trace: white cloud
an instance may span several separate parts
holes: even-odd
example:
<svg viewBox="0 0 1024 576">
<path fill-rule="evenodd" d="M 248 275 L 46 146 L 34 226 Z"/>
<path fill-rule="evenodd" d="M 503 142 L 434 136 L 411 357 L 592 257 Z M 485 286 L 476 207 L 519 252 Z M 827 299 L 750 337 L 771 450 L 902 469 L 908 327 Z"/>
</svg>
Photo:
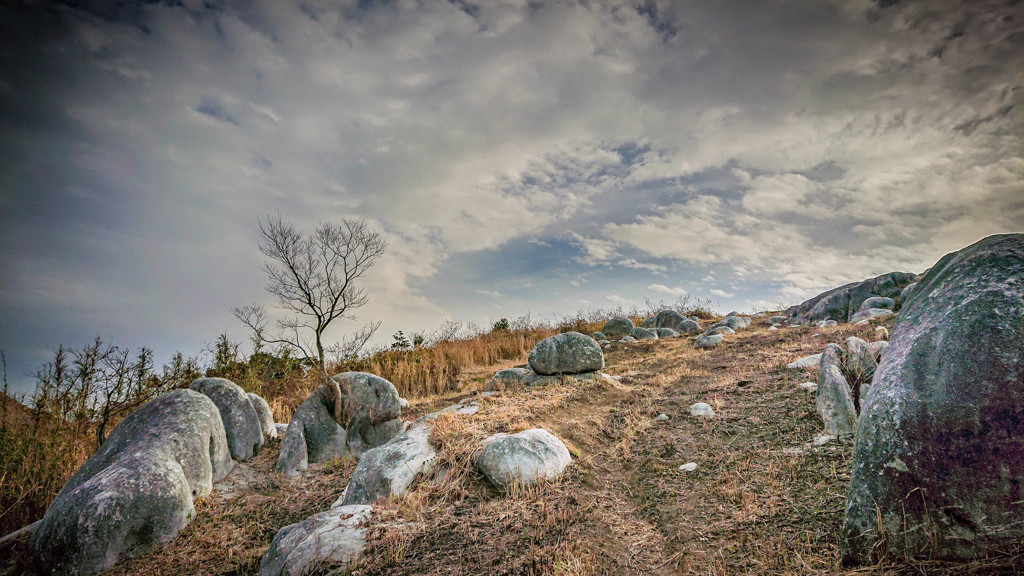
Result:
<svg viewBox="0 0 1024 576">
<path fill-rule="evenodd" d="M 712 289 L 708 291 L 712 294 L 712 295 L 727 299 L 732 298 L 736 295 L 735 294 L 718 289 Z"/>
<path fill-rule="evenodd" d="M 649 284 L 646 289 L 675 296 L 686 296 L 689 292 L 681 287 L 670 287 L 660 284 Z"/>
</svg>

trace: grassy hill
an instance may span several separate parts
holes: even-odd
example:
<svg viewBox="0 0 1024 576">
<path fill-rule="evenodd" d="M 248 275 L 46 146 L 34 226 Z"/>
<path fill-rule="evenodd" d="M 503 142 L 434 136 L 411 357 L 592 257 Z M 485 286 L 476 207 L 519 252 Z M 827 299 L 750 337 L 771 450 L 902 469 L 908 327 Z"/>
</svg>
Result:
<svg viewBox="0 0 1024 576">
<path fill-rule="evenodd" d="M 846 569 L 840 565 L 839 542 L 853 442 L 844 439 L 816 447 L 811 441 L 822 426 L 814 410 L 814 396 L 797 386 L 816 377 L 816 370 L 793 371 L 785 364 L 852 335 L 873 340 L 873 326 L 805 327 L 771 331 L 756 323 L 708 351 L 695 350 L 687 338 L 613 345 L 606 353 L 606 372 L 615 378 L 526 389 L 509 388 L 490 396 L 479 396 L 494 370 L 525 361 L 526 347 L 513 359 L 460 368 L 454 386 L 412 400 L 411 418 L 475 396 L 482 409 L 473 416 L 441 415 L 431 434 L 444 475 L 419 484 L 410 494 L 375 507 L 367 552 L 354 575 L 437 574 L 521 574 L 580 575 L 627 574 L 1010 574 L 1024 571 L 1024 554 L 959 565 L 890 558 L 870 567 Z M 329 507 L 345 487 L 356 462 L 350 459 L 314 465 L 299 480 L 289 481 L 270 473 L 281 443 L 274 440 L 245 470 L 248 488 L 219 494 L 199 504 L 196 520 L 165 548 L 121 563 L 109 574 L 255 574 L 262 554 L 278 529 Z M 559 480 L 502 496 L 471 467 L 470 458 L 482 438 L 496 432 L 515 432 L 543 426 L 567 442 L 576 464 Z M 0 550 L 9 573 L 24 573 L 27 556 L 24 540 Z M 717 415 L 709 420 L 690 417 L 687 407 L 696 402 L 711 403 Z M 697 462 L 697 470 L 685 473 L 678 468 L 686 462 Z"/>
</svg>

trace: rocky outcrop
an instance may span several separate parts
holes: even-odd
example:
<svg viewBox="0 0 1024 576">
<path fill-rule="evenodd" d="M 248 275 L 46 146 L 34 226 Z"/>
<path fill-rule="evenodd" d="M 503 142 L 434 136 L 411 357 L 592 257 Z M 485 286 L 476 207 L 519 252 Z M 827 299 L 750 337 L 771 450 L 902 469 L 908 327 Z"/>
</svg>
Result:
<svg viewBox="0 0 1024 576">
<path fill-rule="evenodd" d="M 529 354 L 529 363 L 534 372 L 541 375 L 572 374 L 595 371 L 604 367 L 604 357 L 600 346 L 595 340 L 577 332 L 567 332 L 552 336 L 538 343 Z"/>
<path fill-rule="evenodd" d="M 278 531 L 260 562 L 259 576 L 300 576 L 328 563 L 340 572 L 349 568 L 359 559 L 366 547 L 366 529 L 364 525 L 371 515 L 372 507 L 368 505 L 350 505 L 335 507 L 307 518 L 301 522 L 287 526 Z"/>
<path fill-rule="evenodd" d="M 606 321 L 606 322 L 600 331 L 610 339 L 617 339 L 629 335 L 634 327 L 632 321 L 627 318 L 621 317 L 616 317 Z"/>
<path fill-rule="evenodd" d="M 852 283 L 822 293 L 800 304 L 786 310 L 791 318 L 787 322 L 802 324 L 810 324 L 823 320 L 831 319 L 840 322 L 847 322 L 857 312 L 864 301 L 873 296 L 892 298 L 898 297 L 902 289 L 914 281 L 916 277 L 913 273 L 891 272 L 865 281 Z"/>
<path fill-rule="evenodd" d="M 50 574 L 92 574 L 111 567 L 121 558 L 146 552 L 172 540 L 195 516 L 194 500 L 210 494 L 213 483 L 225 477 L 233 467 L 220 412 L 210 398 L 192 390 L 175 390 L 145 404 L 118 423 L 102 446 L 78 469 L 52 502 L 31 541 L 31 548 L 40 566 Z"/>
<path fill-rule="evenodd" d="M 535 428 L 511 435 L 502 433 L 496 434 L 484 440 L 482 449 L 473 459 L 478 470 L 497 488 L 502 491 L 507 491 L 515 485 L 532 485 L 543 479 L 548 480 L 558 477 L 571 462 L 571 456 L 566 446 L 557 438 L 545 430 L 539 428 Z"/>
<path fill-rule="evenodd" d="M 332 377 L 342 392 L 343 426 L 334 418 L 335 396 L 330 386 L 322 384 L 299 406 L 288 426 L 275 470 L 289 476 L 299 475 L 310 464 L 347 455 L 358 456 L 365 450 L 383 444 L 403 431 L 404 427 L 399 417 L 402 407 L 401 400 L 394 386 L 385 379 L 364 372 L 347 372 Z"/>
<path fill-rule="evenodd" d="M 1020 441 L 1024 414 L 1024 234 L 993 236 L 943 258 L 921 279 L 901 311 L 863 407 L 857 431 L 844 528 L 846 562 L 869 562 L 873 546 L 884 537 L 889 551 L 896 554 L 968 558 L 1020 542 L 1024 534 L 1021 505 L 1024 500 L 1024 442 Z"/>
<path fill-rule="evenodd" d="M 234 459 L 244 461 L 254 457 L 262 448 L 264 440 L 259 417 L 246 392 L 232 381 L 222 378 L 201 378 L 193 381 L 190 388 L 209 397 L 217 407 L 222 418 L 229 448 Z"/>
</svg>

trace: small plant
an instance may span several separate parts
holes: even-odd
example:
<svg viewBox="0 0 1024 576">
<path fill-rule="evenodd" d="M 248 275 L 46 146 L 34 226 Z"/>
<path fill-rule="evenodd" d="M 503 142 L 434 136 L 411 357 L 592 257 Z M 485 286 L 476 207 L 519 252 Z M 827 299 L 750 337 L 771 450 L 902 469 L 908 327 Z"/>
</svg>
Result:
<svg viewBox="0 0 1024 576">
<path fill-rule="evenodd" d="M 506 318 L 501 318 L 493 324 L 491 332 L 508 332 L 510 328 L 510 321 Z"/>
<path fill-rule="evenodd" d="M 403 331 L 399 330 L 397 333 L 393 334 L 393 341 L 390 347 L 395 350 L 404 350 L 411 349 L 413 346 L 409 339 L 406 336 Z"/>
</svg>

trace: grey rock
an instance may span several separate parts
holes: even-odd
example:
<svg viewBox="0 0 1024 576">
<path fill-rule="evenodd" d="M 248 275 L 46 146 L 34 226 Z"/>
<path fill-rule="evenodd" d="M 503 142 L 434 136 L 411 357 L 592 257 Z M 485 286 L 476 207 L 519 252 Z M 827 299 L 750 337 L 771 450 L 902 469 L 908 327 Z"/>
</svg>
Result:
<svg viewBox="0 0 1024 576">
<path fill-rule="evenodd" d="M 834 366 L 841 369 L 844 365 L 844 355 L 842 349 L 838 344 L 831 343 L 826 345 L 819 358 L 818 364 L 819 374 L 819 379 L 829 366 Z"/>
<path fill-rule="evenodd" d="M 362 455 L 357 466 L 353 472 L 345 492 L 343 505 L 370 504 L 378 498 L 385 498 L 404 494 L 416 478 L 429 474 L 433 471 L 436 453 L 429 441 L 430 427 L 424 423 L 417 423 L 405 432 L 382 445 L 367 451 Z"/>
<path fill-rule="evenodd" d="M 234 459 L 241 461 L 247 460 L 258 454 L 264 443 L 264 439 L 260 419 L 247 393 L 232 381 L 222 378 L 201 378 L 193 381 L 190 388 L 209 397 L 218 408 L 222 418 L 229 448 Z"/>
<path fill-rule="evenodd" d="M 895 300 L 892 298 L 880 296 L 874 296 L 865 299 L 858 308 L 858 312 L 862 312 L 871 309 L 887 309 L 891 310 L 895 308 Z"/>
<path fill-rule="evenodd" d="M 655 315 L 651 317 L 647 318 L 641 322 L 640 327 L 645 328 L 653 328 L 657 327 L 656 324 L 657 319 Z"/>
<path fill-rule="evenodd" d="M 818 327 L 834 327 L 838 325 L 837 321 L 830 319 L 826 320 L 822 320 L 816 323 Z"/>
<path fill-rule="evenodd" d="M 529 354 L 529 363 L 534 372 L 541 375 L 568 374 L 573 374 L 598 370 L 604 367 L 604 357 L 600 346 L 592 339 L 577 332 L 567 332 L 552 336 L 538 343 Z"/>
<path fill-rule="evenodd" d="M 309 573 L 326 562 L 337 564 L 339 569 L 343 570 L 350 567 L 359 559 L 366 547 L 366 528 L 362 525 L 369 519 L 372 507 L 368 505 L 349 505 L 336 507 L 309 517 L 301 522 L 287 526 L 278 531 L 260 562 L 259 576 L 298 576 Z"/>
<path fill-rule="evenodd" d="M 111 567 L 120 559 L 152 550 L 172 540 L 195 516 L 194 500 L 211 494 L 213 483 L 227 476 L 233 466 L 220 413 L 210 398 L 192 390 L 179 389 L 168 393 L 140 407 L 118 423 L 102 446 L 78 469 L 53 500 L 30 542 L 30 546 L 39 564 L 52 574 L 92 574 Z"/>
<path fill-rule="evenodd" d="M 669 420 L 669 416 L 666 414 L 662 413 L 662 414 L 657 415 L 653 420 L 657 422 L 665 421 Z"/>
<path fill-rule="evenodd" d="M 856 313 L 850 317 L 850 323 L 856 323 L 862 321 L 878 318 L 883 318 L 893 316 L 894 312 L 888 309 L 873 308 Z"/>
<path fill-rule="evenodd" d="M 601 330 L 605 335 L 612 339 L 619 338 L 630 334 L 634 327 L 632 321 L 627 318 L 621 317 L 616 317 L 607 321 Z"/>
<path fill-rule="evenodd" d="M 769 326 L 768 330 L 779 330 L 779 329 L 778 325 L 774 325 L 774 324 L 770 326 Z"/>
<path fill-rule="evenodd" d="M 916 282 L 912 282 L 902 289 L 899 295 L 899 300 L 901 308 L 907 303 L 918 283 Z"/>
<path fill-rule="evenodd" d="M 699 325 L 694 329 L 692 320 L 673 310 L 662 310 L 655 316 L 654 328 L 668 328 L 680 333 L 695 333 L 699 332 Z"/>
<path fill-rule="evenodd" d="M 699 402 L 689 406 L 689 411 L 692 416 L 707 418 L 713 417 L 715 413 L 713 409 L 709 404 L 703 402 Z"/>
<path fill-rule="evenodd" d="M 597 331 L 590 334 L 588 335 L 592 338 L 597 341 L 607 340 L 607 336 L 603 333 L 599 331 Z"/>
<path fill-rule="evenodd" d="M 515 367 L 501 370 L 495 373 L 486 389 L 489 390 L 501 390 L 507 387 L 517 385 L 529 385 L 529 383 L 536 375 L 533 371 L 527 368 Z"/>
<path fill-rule="evenodd" d="M 264 438 L 277 438 L 277 431 L 271 409 L 266 400 L 260 396 L 254 393 L 247 393 L 248 396 L 256 412 L 260 427 Z"/>
<path fill-rule="evenodd" d="M 735 334 L 735 330 L 727 326 L 723 325 L 709 327 L 705 332 L 705 335 L 712 336 L 722 334 Z"/>
<path fill-rule="evenodd" d="M 857 422 L 857 416 L 850 387 L 838 367 L 830 364 L 826 369 L 820 372 L 817 384 L 816 410 L 824 423 L 824 430 L 826 434 L 839 437 L 853 435 L 855 431 Z"/>
<path fill-rule="evenodd" d="M 819 366 L 822 354 L 814 354 L 816 355 L 807 356 L 790 363 L 785 366 L 789 369 L 800 369 Z"/>
<path fill-rule="evenodd" d="M 700 323 L 692 319 L 688 319 L 681 323 L 679 328 L 675 330 L 681 334 L 695 335 L 701 333 L 701 328 Z"/>
<path fill-rule="evenodd" d="M 767 323 L 773 325 L 778 324 L 782 324 L 788 320 L 790 316 L 777 315 L 769 318 Z"/>
<path fill-rule="evenodd" d="M 359 372 L 348 372 L 332 376 L 342 393 L 345 408 L 345 428 L 334 419 L 334 395 L 330 387 L 321 384 L 296 410 L 288 427 L 275 470 L 288 476 L 296 476 L 311 464 L 350 455 L 358 456 L 365 450 L 383 444 L 404 430 L 400 419 L 401 405 L 397 391 L 391 383 L 375 375 Z"/>
<path fill-rule="evenodd" d="M 536 428 L 510 435 L 499 433 L 484 440 L 482 449 L 474 459 L 476 467 L 499 490 L 506 491 L 516 484 L 532 485 L 541 479 L 553 479 L 560 475 L 571 462 L 571 456 L 566 446 L 557 438 L 545 430 Z"/>
<path fill-rule="evenodd" d="M 626 343 L 633 342 L 637 342 L 637 339 L 632 336 L 625 336 L 619 341 L 622 342 Z"/>
<path fill-rule="evenodd" d="M 922 278 L 901 311 L 863 406 L 856 436 L 844 528 L 846 562 L 869 562 L 872 548 L 885 532 L 888 550 L 895 555 L 948 557 L 968 559 L 1018 544 L 1024 535 L 1020 504 L 1024 482 L 1024 445 L 1021 441 L 1024 384 L 1024 234 L 992 236 L 962 250 L 946 255 Z"/>
<path fill-rule="evenodd" d="M 275 423 L 274 426 L 276 430 L 276 437 L 282 439 L 284 438 L 287 431 L 288 423 Z"/>
<path fill-rule="evenodd" d="M 694 347 L 699 349 L 716 347 L 724 341 L 724 336 L 717 334 L 715 335 L 702 335 L 697 337 L 694 342 Z"/>
<path fill-rule="evenodd" d="M 637 340 L 654 340 L 659 338 L 658 333 L 656 329 L 650 329 L 638 327 L 634 328 L 630 335 Z"/>
<path fill-rule="evenodd" d="M 897 297 L 904 287 L 914 281 L 916 275 L 902 272 L 892 272 L 860 282 L 851 283 L 822 293 L 798 305 L 789 308 L 787 312 L 797 323 L 805 324 L 827 319 L 832 319 L 841 322 L 851 321 L 850 317 L 858 310 L 864 300 L 873 296 Z"/>
<path fill-rule="evenodd" d="M 727 316 L 712 326 L 724 326 L 736 331 L 746 327 L 748 321 L 744 318 L 736 316 Z"/>
<path fill-rule="evenodd" d="M 678 332 L 670 328 L 657 328 L 656 330 L 659 338 L 675 338 L 681 335 Z"/>
</svg>

